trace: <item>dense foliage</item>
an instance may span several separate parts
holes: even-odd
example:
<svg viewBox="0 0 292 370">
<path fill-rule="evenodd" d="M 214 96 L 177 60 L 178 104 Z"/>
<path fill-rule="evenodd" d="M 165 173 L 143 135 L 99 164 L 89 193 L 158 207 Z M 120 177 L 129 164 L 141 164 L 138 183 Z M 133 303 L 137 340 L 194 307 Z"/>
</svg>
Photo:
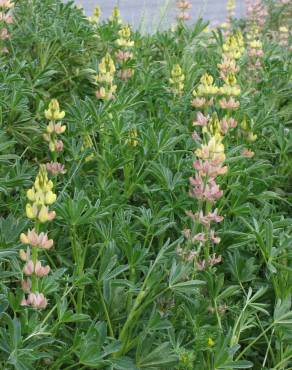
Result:
<svg viewBox="0 0 292 370">
<path fill-rule="evenodd" d="M 291 210 L 292 150 L 291 49 L 289 45 L 290 5 L 287 1 L 267 2 L 264 9 L 258 9 L 259 21 L 250 9 L 250 19 L 231 20 L 226 29 L 209 30 L 203 19 L 187 26 L 185 8 L 175 29 L 144 36 L 121 24 L 117 8 L 110 20 L 98 21 L 99 11 L 89 20 L 74 4 L 53 0 L 15 0 L 13 10 L 8 0 L 0 0 L 1 13 L 0 118 L 0 275 L 0 369 L 7 369 L 187 369 L 292 369 L 292 243 Z M 216 175 L 220 190 L 212 177 L 209 194 L 199 197 L 197 187 L 202 178 L 193 177 L 203 162 L 194 162 L 197 157 L 204 159 L 204 140 L 213 140 L 213 154 L 220 157 L 216 163 Z M 194 225 L 201 232 L 193 236 L 193 222 L 197 211 L 211 211 L 218 210 L 216 235 L 211 231 L 212 245 L 203 240 L 209 231 L 208 226 Z M 222 55 L 235 60 L 231 81 L 222 76 Z M 237 97 L 229 108 L 216 97 L 220 93 Z M 239 41 L 240 51 L 231 58 L 230 45 Z M 206 107 L 199 109 L 203 96 L 210 98 Z"/>
</svg>

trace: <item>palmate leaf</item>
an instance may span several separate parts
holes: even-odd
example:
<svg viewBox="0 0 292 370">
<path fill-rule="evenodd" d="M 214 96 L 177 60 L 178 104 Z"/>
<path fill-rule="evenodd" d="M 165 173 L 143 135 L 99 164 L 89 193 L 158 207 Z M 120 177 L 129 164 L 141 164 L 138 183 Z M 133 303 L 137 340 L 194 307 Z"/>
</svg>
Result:
<svg viewBox="0 0 292 370">
<path fill-rule="evenodd" d="M 167 368 L 167 369 L 171 368 L 171 366 L 176 364 L 177 362 L 177 357 L 172 351 L 169 343 L 167 343 L 169 342 L 163 343 L 157 347 L 152 351 L 150 353 L 143 355 L 142 353 L 142 357 L 138 360 L 137 365 L 139 369 L 148 369 L 146 370 L 156 369 Z"/>
<path fill-rule="evenodd" d="M 108 356 L 118 351 L 121 347 L 121 342 L 114 340 L 108 341 L 107 336 L 107 328 L 105 323 L 101 322 L 97 323 L 93 322 L 90 326 L 86 333 L 82 333 L 77 340 L 76 346 L 75 353 L 79 359 L 79 363 L 83 365 L 98 369 L 106 368 L 110 363 Z"/>
</svg>

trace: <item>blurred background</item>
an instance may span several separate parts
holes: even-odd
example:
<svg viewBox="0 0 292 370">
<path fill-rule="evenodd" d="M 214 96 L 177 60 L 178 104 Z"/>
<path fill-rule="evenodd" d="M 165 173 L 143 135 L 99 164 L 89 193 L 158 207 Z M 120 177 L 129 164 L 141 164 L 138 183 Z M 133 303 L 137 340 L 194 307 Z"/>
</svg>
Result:
<svg viewBox="0 0 292 370">
<path fill-rule="evenodd" d="M 102 12 L 102 18 L 107 18 L 111 13 L 114 6 L 117 4 L 121 12 L 121 18 L 140 30 L 150 30 L 154 31 L 158 28 L 167 28 L 175 22 L 176 10 L 176 0 L 75 0 L 77 5 L 82 5 L 85 11 L 86 15 L 90 15 L 96 5 L 100 5 Z M 192 0 L 192 9 L 188 12 L 192 14 L 192 19 L 195 20 L 200 16 L 214 24 L 223 22 L 226 17 L 226 6 L 227 0 Z M 244 15 L 244 0 L 236 0 L 236 16 L 240 16 Z"/>
</svg>

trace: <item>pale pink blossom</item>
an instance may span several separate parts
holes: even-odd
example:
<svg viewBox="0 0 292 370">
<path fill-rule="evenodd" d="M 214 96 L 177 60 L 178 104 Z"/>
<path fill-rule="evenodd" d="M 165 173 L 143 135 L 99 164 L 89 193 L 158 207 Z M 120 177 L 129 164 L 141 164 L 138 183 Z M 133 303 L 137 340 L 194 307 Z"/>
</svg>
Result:
<svg viewBox="0 0 292 370">
<path fill-rule="evenodd" d="M 187 21 L 191 19 L 191 15 L 189 13 L 185 12 L 181 13 L 176 17 L 180 20 Z"/>
<path fill-rule="evenodd" d="M 213 255 L 209 257 L 209 261 L 208 262 L 209 266 L 211 266 L 211 267 L 221 262 L 222 260 L 222 256 L 220 255 L 216 257 L 216 256 L 215 252 Z"/>
<path fill-rule="evenodd" d="M 205 98 L 201 97 L 203 98 L 196 97 L 198 98 L 193 99 L 191 105 L 192 103 L 192 106 L 196 108 L 200 108 L 205 106 L 207 102 Z"/>
<path fill-rule="evenodd" d="M 40 261 L 36 261 L 36 262 L 35 266 L 32 260 L 29 260 L 25 265 L 23 269 L 23 273 L 28 276 L 30 276 L 33 274 L 40 277 L 48 275 L 49 271 L 50 273 L 50 268 L 48 265 L 44 266 L 42 266 Z"/>
<path fill-rule="evenodd" d="M 31 276 L 34 272 L 34 264 L 32 260 L 29 260 L 25 265 L 23 269 L 23 273 L 28 276 Z"/>
<path fill-rule="evenodd" d="M 199 134 L 195 131 L 194 131 L 192 135 L 192 139 L 197 142 L 200 142 L 202 140 Z"/>
<path fill-rule="evenodd" d="M 207 239 L 206 240 L 206 236 L 205 233 L 199 233 L 195 235 L 194 236 L 192 240 L 194 241 L 192 242 L 197 241 L 204 243 L 205 243 Z"/>
<path fill-rule="evenodd" d="M 219 244 L 221 240 L 220 238 L 216 236 L 214 230 L 211 230 L 210 233 L 210 237 L 211 241 L 215 244 Z"/>
<path fill-rule="evenodd" d="M 21 283 L 22 290 L 26 293 L 29 293 L 31 289 L 31 287 L 32 285 L 30 280 L 29 279 L 27 280 L 22 280 Z"/>
<path fill-rule="evenodd" d="M 133 58 L 133 54 L 131 52 L 127 51 L 125 51 L 119 50 L 116 54 L 116 58 L 120 61 L 126 61 Z"/>
<path fill-rule="evenodd" d="M 66 172 L 65 167 L 64 165 L 57 162 L 51 162 L 46 164 L 47 171 L 53 175 L 54 176 L 58 174 L 65 174 Z"/>
<path fill-rule="evenodd" d="M 220 175 L 222 175 L 226 173 L 228 169 L 227 166 L 220 167 L 222 166 L 218 165 L 217 165 L 211 161 L 207 161 L 197 160 L 193 163 L 194 170 L 195 169 L 198 171 L 199 175 L 205 177 L 213 178 L 213 179 Z"/>
<path fill-rule="evenodd" d="M 42 277 L 48 275 L 50 271 L 50 266 L 46 265 L 47 266 L 42 266 L 40 261 L 37 261 L 35 265 L 35 271 L 34 271 L 36 276 Z"/>
<path fill-rule="evenodd" d="M 39 234 L 36 233 L 35 229 L 31 230 L 28 230 L 27 234 L 21 233 L 20 238 L 21 242 L 25 244 L 29 244 L 32 246 L 45 249 L 50 249 L 53 245 L 53 241 L 52 239 L 48 239 L 48 237 L 46 233 L 42 232 Z"/>
<path fill-rule="evenodd" d="M 0 30 L 0 38 L 1 40 L 5 40 L 10 38 L 10 36 L 7 29 L 5 28 L 4 28 Z"/>
<path fill-rule="evenodd" d="M 10 1 L 12 0 L 0 0 L 0 8 L 5 9 L 10 9 L 14 7 L 14 3 L 12 2 Z"/>
<path fill-rule="evenodd" d="M 195 121 L 193 121 L 193 126 L 199 126 L 206 127 L 208 125 L 209 119 L 211 117 L 207 116 L 204 116 L 204 114 L 200 112 L 199 113 L 198 111 L 197 116 Z"/>
<path fill-rule="evenodd" d="M 220 105 L 222 109 L 234 110 L 238 109 L 240 105 L 239 101 L 237 101 L 232 97 L 227 100 L 226 98 L 221 99 L 219 102 Z"/>
<path fill-rule="evenodd" d="M 255 153 L 252 151 L 246 148 L 244 148 L 241 152 L 241 154 L 242 156 L 247 158 L 251 158 L 253 157 Z"/>
<path fill-rule="evenodd" d="M 55 144 L 56 151 L 58 152 L 62 152 L 64 148 L 64 145 L 62 140 L 57 140 Z"/>
<path fill-rule="evenodd" d="M 119 77 L 123 80 L 127 80 L 132 77 L 134 72 L 133 71 L 133 70 L 129 68 L 130 69 L 125 69 L 118 71 L 118 77 Z"/>
<path fill-rule="evenodd" d="M 190 1 L 184 0 L 178 0 L 176 4 L 177 8 L 182 9 L 180 10 L 185 10 L 193 8 L 192 7 L 192 5 Z"/>
<path fill-rule="evenodd" d="M 38 292 L 34 293 L 31 293 L 29 294 L 27 299 L 26 300 L 24 299 L 22 300 L 21 305 L 26 306 L 30 306 L 36 309 L 42 309 L 46 308 L 48 302 L 43 293 L 39 293 Z"/>
<path fill-rule="evenodd" d="M 204 215 L 202 211 L 194 213 L 191 211 L 186 211 L 186 215 L 190 217 L 193 221 L 196 221 L 200 223 L 205 226 L 209 227 L 211 223 L 212 222 L 219 223 L 223 221 L 224 219 L 224 217 L 219 215 L 217 209 L 216 209 L 212 212 L 210 212 L 206 215 Z"/>
<path fill-rule="evenodd" d="M 0 21 L 2 21 L 7 24 L 9 24 L 13 23 L 13 19 L 11 15 L 3 12 L 0 12 Z"/>
</svg>

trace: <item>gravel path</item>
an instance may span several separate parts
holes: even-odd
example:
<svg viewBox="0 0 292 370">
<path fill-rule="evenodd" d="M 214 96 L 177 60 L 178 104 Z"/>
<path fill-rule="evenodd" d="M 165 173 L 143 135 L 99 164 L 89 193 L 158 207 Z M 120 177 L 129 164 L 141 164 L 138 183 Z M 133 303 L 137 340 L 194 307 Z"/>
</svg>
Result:
<svg viewBox="0 0 292 370">
<path fill-rule="evenodd" d="M 102 10 L 102 16 L 105 18 L 110 15 L 114 5 L 118 4 L 123 19 L 136 27 L 139 27 L 143 30 L 154 30 L 163 27 L 168 26 L 174 22 L 176 12 L 175 7 L 175 0 L 91 0 L 75 0 L 77 4 L 79 4 L 83 6 L 87 15 L 90 15 L 96 5 L 100 6 Z M 222 22 L 225 20 L 226 12 L 226 4 L 227 0 L 192 0 L 193 6 L 191 10 L 192 16 L 195 20 L 198 16 L 202 16 L 212 22 Z M 237 0 L 236 16 L 244 15 L 244 0 Z"/>
</svg>

